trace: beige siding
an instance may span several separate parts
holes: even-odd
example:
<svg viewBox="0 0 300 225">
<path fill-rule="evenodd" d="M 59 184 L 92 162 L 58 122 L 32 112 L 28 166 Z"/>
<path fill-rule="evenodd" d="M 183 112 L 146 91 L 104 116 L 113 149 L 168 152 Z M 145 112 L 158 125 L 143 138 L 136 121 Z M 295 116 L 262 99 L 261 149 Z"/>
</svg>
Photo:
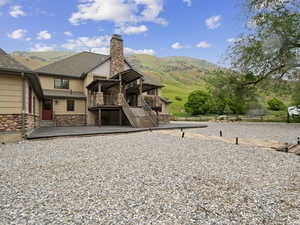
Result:
<svg viewBox="0 0 300 225">
<path fill-rule="evenodd" d="M 54 81 L 56 78 L 57 77 L 49 76 L 39 76 L 41 83 L 43 89 L 62 90 L 60 89 L 55 89 L 54 86 Z M 69 79 L 68 77 L 69 83 L 69 90 L 71 90 L 77 92 L 83 92 L 83 81 L 78 79 Z"/>
<path fill-rule="evenodd" d="M 53 106 L 54 114 L 58 115 L 67 114 L 85 114 L 85 100 L 75 100 L 75 111 L 71 112 L 68 112 L 67 109 L 67 99 L 53 99 Z"/>
<path fill-rule="evenodd" d="M 0 78 L 0 114 L 18 114 L 22 112 L 22 80 L 20 76 L 10 76 L 12 75 L 5 76 L 1 75 Z"/>
</svg>

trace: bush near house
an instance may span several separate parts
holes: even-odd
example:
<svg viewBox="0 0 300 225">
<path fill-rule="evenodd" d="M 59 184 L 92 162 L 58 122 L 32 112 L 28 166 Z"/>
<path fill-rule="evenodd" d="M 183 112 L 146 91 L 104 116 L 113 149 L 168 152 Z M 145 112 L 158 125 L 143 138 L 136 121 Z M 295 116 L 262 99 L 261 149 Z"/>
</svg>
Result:
<svg viewBox="0 0 300 225">
<path fill-rule="evenodd" d="M 275 111 L 277 111 L 284 110 L 286 107 L 283 102 L 276 98 L 273 98 L 271 99 L 267 102 L 268 106 L 269 109 Z"/>
</svg>

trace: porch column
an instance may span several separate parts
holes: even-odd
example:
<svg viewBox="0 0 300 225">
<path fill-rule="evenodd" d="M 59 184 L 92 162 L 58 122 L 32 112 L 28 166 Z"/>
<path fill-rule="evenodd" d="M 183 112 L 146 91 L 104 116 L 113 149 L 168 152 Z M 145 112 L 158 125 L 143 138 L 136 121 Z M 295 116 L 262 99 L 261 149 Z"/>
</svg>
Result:
<svg viewBox="0 0 300 225">
<path fill-rule="evenodd" d="M 104 105 L 104 99 L 103 92 L 101 92 L 101 84 L 102 83 L 98 82 L 98 92 L 96 94 L 96 104 L 97 106 Z"/>
</svg>

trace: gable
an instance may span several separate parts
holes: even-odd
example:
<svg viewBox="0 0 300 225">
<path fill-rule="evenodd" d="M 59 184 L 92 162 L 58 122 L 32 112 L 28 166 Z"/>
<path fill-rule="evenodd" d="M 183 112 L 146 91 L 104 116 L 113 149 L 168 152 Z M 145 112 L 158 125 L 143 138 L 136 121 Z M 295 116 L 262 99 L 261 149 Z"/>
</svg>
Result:
<svg viewBox="0 0 300 225">
<path fill-rule="evenodd" d="M 111 61 L 110 59 L 108 60 L 102 64 L 98 66 L 92 70 L 91 69 L 90 74 L 92 74 L 98 76 L 102 76 L 108 78 L 109 78 L 110 74 L 110 65 Z M 124 71 L 129 70 L 127 69 L 131 69 L 130 68 L 127 63 L 125 60 L 125 62 Z"/>
</svg>

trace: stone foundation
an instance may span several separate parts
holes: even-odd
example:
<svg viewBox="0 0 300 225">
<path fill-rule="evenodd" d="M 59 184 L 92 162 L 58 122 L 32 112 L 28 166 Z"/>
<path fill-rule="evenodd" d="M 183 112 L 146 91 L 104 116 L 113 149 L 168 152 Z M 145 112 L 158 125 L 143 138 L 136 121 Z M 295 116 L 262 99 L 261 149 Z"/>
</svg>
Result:
<svg viewBox="0 0 300 225">
<path fill-rule="evenodd" d="M 0 132 L 20 131 L 22 130 L 22 114 L 0 114 Z M 28 130 L 35 128 L 39 126 L 39 117 L 37 116 L 26 114 L 24 115 L 25 129 Z"/>
<path fill-rule="evenodd" d="M 21 131 L 22 127 L 22 115 L 20 114 L 0 114 L 0 130 L 1 132 L 16 131 Z"/>
<path fill-rule="evenodd" d="M 64 115 L 55 115 L 54 119 L 55 125 L 56 126 L 63 126 L 61 127 L 68 126 L 85 126 L 86 124 L 86 115 L 84 114 L 78 115 L 72 114 L 70 115 L 66 114 Z"/>
</svg>

